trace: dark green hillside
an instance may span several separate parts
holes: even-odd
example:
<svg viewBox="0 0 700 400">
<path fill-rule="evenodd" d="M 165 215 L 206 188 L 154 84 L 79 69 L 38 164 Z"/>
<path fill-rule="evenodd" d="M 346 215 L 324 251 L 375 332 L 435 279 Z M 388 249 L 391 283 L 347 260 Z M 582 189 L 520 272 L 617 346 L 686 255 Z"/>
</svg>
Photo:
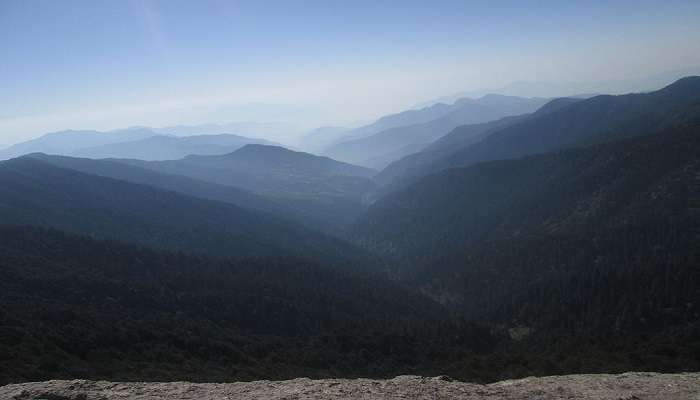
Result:
<svg viewBox="0 0 700 400">
<path fill-rule="evenodd" d="M 433 250 L 439 253 L 450 248 L 461 248 L 464 244 L 492 238 L 519 238 L 529 232 L 534 234 L 564 232 L 593 227 L 603 228 L 620 220 L 648 217 L 656 213 L 682 216 L 689 212 L 696 178 L 691 173 L 700 161 L 700 133 L 697 126 L 687 126 L 656 135 L 621 141 L 585 149 L 579 149 L 518 159 L 487 162 L 460 169 L 451 169 L 427 177 L 402 191 L 392 194 L 374 204 L 358 224 L 358 231 L 370 240 L 404 255 L 427 255 Z M 670 192 L 667 199 L 659 197 L 650 192 L 655 185 L 666 185 L 663 180 L 672 179 L 673 174 L 678 174 L 676 185 L 685 185 L 685 192 Z"/>
<path fill-rule="evenodd" d="M 114 160 L 119 162 L 167 174 L 179 175 L 220 185 L 237 187 L 269 198 L 278 203 L 286 204 L 317 226 L 333 231 L 338 231 L 353 222 L 364 209 L 363 198 L 377 187 L 370 177 L 375 174 L 373 170 L 306 153 L 288 150 L 278 146 L 248 145 L 232 153 L 218 156 L 192 156 L 177 160 L 166 161 Z"/>
<path fill-rule="evenodd" d="M 244 208 L 254 209 L 281 215 L 285 215 L 288 211 L 282 204 L 278 204 L 262 196 L 238 188 L 214 184 L 178 175 L 166 174 L 110 160 L 96 160 L 92 159 L 50 155 L 39 153 L 34 153 L 26 156 L 63 168 L 79 171 L 88 174 L 111 178 L 128 182 L 146 185 L 197 197 L 229 203 Z"/>
<path fill-rule="evenodd" d="M 330 269 L 316 263 L 292 257 L 265 257 L 234 259 L 215 259 L 151 250 L 44 229 L 1 226 L 0 231 L 0 347 L 0 383 L 65 378 L 164 381 L 230 381 L 254 379 L 283 379 L 301 376 L 316 377 L 393 376 L 402 374 L 447 375 L 470 381 L 491 381 L 510 377 L 575 372 L 618 372 L 632 369 L 687 370 L 698 368 L 697 333 L 667 331 L 665 335 L 633 334 L 580 337 L 563 335 L 546 345 L 515 342 L 506 335 L 451 317 L 440 306 L 380 277 Z M 662 317 L 671 326 L 686 316 L 672 313 Z M 628 293 L 636 295 L 659 282 L 659 277 Z M 607 287 L 614 290 L 619 288 L 618 280 Z M 635 284 L 650 277 L 642 273 Z M 665 282 L 676 283 L 665 275 Z M 684 281 L 691 288 L 695 281 Z M 678 291 L 679 300 L 686 292 Z"/>
<path fill-rule="evenodd" d="M 358 239 L 366 246 L 396 258 L 400 277 L 469 316 L 508 329 L 524 328 L 536 343 L 551 345 L 556 338 L 650 334 L 673 331 L 679 334 L 697 331 L 700 299 L 699 252 L 700 246 L 700 129 L 697 125 L 677 128 L 657 135 L 644 136 L 593 147 L 513 160 L 495 161 L 430 175 L 411 187 L 391 195 L 374 205 L 357 227 Z"/>
<path fill-rule="evenodd" d="M 448 324 L 439 306 L 378 277 L 330 269 L 313 262 L 290 257 L 229 259 L 214 259 L 150 250 L 43 229 L 0 226 L 0 372 L 0 383 L 65 378 L 128 380 L 179 380 L 228 381 L 262 378 L 280 379 L 301 376 L 380 376 L 403 372 L 432 372 L 448 349 L 485 347 L 490 336 L 473 328 L 463 329 Z"/>
<path fill-rule="evenodd" d="M 450 375 L 461 379 L 487 381 L 534 375 L 642 370 L 679 371 L 700 369 L 700 154 L 700 127 L 696 124 L 678 125 L 671 129 L 591 146 L 516 159 L 485 162 L 432 175 L 375 203 L 354 230 L 359 243 L 391 260 L 388 280 L 370 259 L 356 248 L 262 213 L 153 188 L 64 169 L 28 157 L 0 163 L 0 213 L 3 223 L 43 225 L 133 243 L 127 245 L 37 228 L 0 228 L 0 370 L 3 382 L 73 377 L 148 380 L 226 380 L 336 376 Z M 220 255 L 255 255 L 260 257 L 231 259 L 136 248 L 132 244 Z"/>
<path fill-rule="evenodd" d="M 134 183 L 142 184 L 191 196 L 228 203 L 244 208 L 261 211 L 285 218 L 312 228 L 325 231 L 333 231 L 338 225 L 343 216 L 324 215 L 316 209 L 309 210 L 309 205 L 303 202 L 296 204 L 290 201 L 281 201 L 231 186 L 220 185 L 184 176 L 159 172 L 110 160 L 96 160 L 90 159 L 48 155 L 37 153 L 26 156 L 36 158 L 56 166 L 95 175 L 107 177 Z"/>
<path fill-rule="evenodd" d="M 33 158 L 19 158 L 0 163 L 0 222 L 7 224 L 40 225 L 102 238 L 121 240 L 147 246 L 216 255 L 284 255 L 295 254 L 348 264 L 367 265 L 368 259 L 351 246 L 288 221 L 268 214 L 224 203 L 196 198 L 148 186 L 83 173 L 58 167 Z"/>
</svg>

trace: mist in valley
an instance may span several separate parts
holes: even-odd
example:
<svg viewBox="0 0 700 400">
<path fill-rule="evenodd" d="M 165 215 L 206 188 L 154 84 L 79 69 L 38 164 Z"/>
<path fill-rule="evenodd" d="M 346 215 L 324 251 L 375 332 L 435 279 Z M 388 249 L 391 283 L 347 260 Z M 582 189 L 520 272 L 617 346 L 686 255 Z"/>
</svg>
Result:
<svg viewBox="0 0 700 400">
<path fill-rule="evenodd" d="M 474 398 L 543 395 L 573 398 L 694 398 L 700 391 L 696 374 L 700 369 L 700 108 L 700 5 L 690 1 L 557 3 L 417 2 L 170 2 L 151 0 L 105 3 L 76 0 L 49 3 L 0 0 L 0 274 L 0 398 L 112 399 L 105 382 L 146 382 L 117 384 L 129 396 L 178 398 L 190 389 L 200 397 L 226 395 L 314 398 L 394 398 Z"/>
</svg>

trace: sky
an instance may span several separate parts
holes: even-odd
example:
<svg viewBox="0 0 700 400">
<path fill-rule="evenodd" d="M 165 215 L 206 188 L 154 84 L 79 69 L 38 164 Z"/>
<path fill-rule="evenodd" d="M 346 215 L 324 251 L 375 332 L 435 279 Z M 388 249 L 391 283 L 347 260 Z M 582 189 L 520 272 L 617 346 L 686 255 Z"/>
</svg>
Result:
<svg viewBox="0 0 700 400">
<path fill-rule="evenodd" d="M 438 97 L 471 90 L 502 87 L 513 82 L 599 82 L 633 78 L 700 65 L 700 1 L 591 0 L 583 1 L 530 1 L 294 0 L 210 1 L 150 0 L 0 0 L 0 146 L 61 129 L 110 129 L 138 125 L 156 126 L 246 120 L 290 122 L 304 128 L 322 125 L 352 125 Z"/>
</svg>

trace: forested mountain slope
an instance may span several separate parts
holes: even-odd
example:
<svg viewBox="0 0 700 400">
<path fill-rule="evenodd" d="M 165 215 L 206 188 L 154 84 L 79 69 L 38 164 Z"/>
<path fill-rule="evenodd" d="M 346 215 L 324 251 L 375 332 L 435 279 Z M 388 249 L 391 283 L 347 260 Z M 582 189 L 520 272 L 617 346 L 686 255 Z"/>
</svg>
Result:
<svg viewBox="0 0 700 400">
<path fill-rule="evenodd" d="M 184 176 L 159 172 L 152 170 L 110 160 L 98 160 L 41 154 L 35 153 L 27 156 L 61 167 L 86 173 L 154 187 L 172 191 L 191 196 L 228 203 L 241 207 L 265 212 L 280 216 L 319 230 L 330 231 L 337 227 L 342 216 L 335 217 L 323 215 L 317 210 L 309 210 L 303 207 L 296 207 L 292 204 L 230 186 L 220 185 Z"/>
<path fill-rule="evenodd" d="M 331 268 L 312 261 L 291 257 L 269 257 L 217 259 L 147 249 L 37 228 L 0 226 L 0 354 L 0 384 L 54 378 L 108 378 L 118 380 L 245 380 L 253 378 L 289 378 L 297 376 L 376 375 L 415 371 L 429 372 L 441 357 L 432 357 L 445 349 L 484 345 L 466 335 L 483 333 L 468 328 L 459 340 L 444 334 L 448 326 L 446 316 L 439 306 L 378 276 Z M 454 335 L 461 331 L 457 325 L 449 325 Z"/>
<path fill-rule="evenodd" d="M 486 162 L 463 168 L 451 169 L 429 176 L 401 191 L 392 194 L 374 204 L 357 225 L 357 231 L 378 245 L 404 256 L 423 254 L 431 249 L 443 250 L 452 246 L 459 248 L 465 243 L 497 236 L 573 229 L 613 223 L 612 216 L 622 218 L 622 210 L 644 212 L 639 216 L 650 216 L 654 213 L 676 214 L 689 212 L 692 192 L 696 188 L 693 172 L 700 158 L 700 132 L 697 125 L 674 128 L 661 134 L 625 140 L 583 149 L 576 149 L 518 159 Z M 666 195 L 680 197 L 662 204 L 662 198 L 645 192 L 665 179 L 671 179 L 673 173 L 678 174 L 679 184 L 686 185 L 686 192 L 671 192 Z M 634 202 L 653 201 L 648 209 L 635 208 Z"/>
<path fill-rule="evenodd" d="M 31 158 L 19 158 L 0 163 L 0 220 L 6 224 L 39 225 L 105 238 L 122 240 L 148 246 L 219 255 L 276 255 L 297 254 L 326 259 L 347 260 L 358 256 L 357 250 L 341 242 L 278 217 L 224 203 L 196 198 L 156 188 L 88 174 L 62 168 Z"/>
<path fill-rule="evenodd" d="M 241 188 L 286 204 L 322 225 L 324 221 L 329 230 L 339 230 L 353 221 L 364 210 L 363 199 L 376 188 L 376 184 L 369 178 L 377 172 L 361 167 L 306 153 L 293 151 L 276 146 L 248 145 L 232 153 L 218 156 L 191 156 L 178 160 L 165 161 L 115 160 L 119 162 L 168 174 L 180 175 L 217 184 Z"/>
<path fill-rule="evenodd" d="M 307 153 L 291 151 L 277 146 L 249 145 L 229 154 L 216 156 L 191 156 L 178 160 L 151 162 L 136 160 L 117 160 L 117 161 L 158 171 L 177 174 L 225 185 L 241 187 L 256 192 L 282 196 L 340 195 L 351 194 L 354 185 L 368 185 L 368 178 L 376 172 L 365 168 L 339 162 L 326 157 L 315 156 Z"/>
<path fill-rule="evenodd" d="M 403 190 L 390 195 L 373 205 L 357 226 L 357 238 L 367 247 L 397 258 L 397 273 L 444 303 L 449 304 L 475 318 L 482 318 L 514 329 L 522 325 L 525 333 L 537 332 L 533 340 L 563 336 L 657 333 L 674 326 L 681 332 L 698 332 L 700 277 L 697 267 L 700 257 L 700 126 L 687 124 L 655 135 L 632 138 L 591 147 L 510 160 L 492 161 L 429 176 Z"/>
<path fill-rule="evenodd" d="M 423 167 L 408 171 L 404 176 L 403 171 L 393 171 L 392 175 L 396 182 L 410 182 L 422 176 L 445 169 L 466 166 L 483 161 L 506 159 L 576 147 L 586 146 L 644 134 L 651 134 L 676 125 L 696 121 L 700 118 L 700 77 L 688 77 L 680 80 L 660 90 L 648 93 L 613 96 L 599 96 L 562 105 L 558 103 L 556 109 L 545 112 L 534 113 L 533 117 L 491 132 L 482 140 L 429 163 Z"/>
<path fill-rule="evenodd" d="M 391 376 L 410 374 L 436 375 L 447 374 L 468 381 L 493 381 L 506 378 L 561 373 L 619 372 L 634 369 L 686 370 L 700 367 L 692 351 L 699 344 L 688 337 L 628 334 L 617 337 L 560 338 L 543 351 L 473 323 L 465 323 L 433 302 L 379 276 L 331 268 L 309 260 L 292 257 L 268 257 L 219 259 L 153 250 L 38 228 L 0 226 L 0 323 L 0 384 L 61 378 L 106 379 L 137 381 L 234 381 L 256 379 L 287 379 L 302 375 L 310 377 Z"/>
<path fill-rule="evenodd" d="M 282 206 L 262 196 L 235 187 L 219 185 L 179 175 L 167 174 L 110 160 L 106 160 L 50 155 L 39 153 L 34 153 L 26 156 L 63 168 L 75 170 L 88 174 L 101 176 L 134 183 L 146 185 L 177 192 L 192 196 L 230 203 L 245 208 L 257 209 L 269 212 L 279 212 Z"/>
</svg>

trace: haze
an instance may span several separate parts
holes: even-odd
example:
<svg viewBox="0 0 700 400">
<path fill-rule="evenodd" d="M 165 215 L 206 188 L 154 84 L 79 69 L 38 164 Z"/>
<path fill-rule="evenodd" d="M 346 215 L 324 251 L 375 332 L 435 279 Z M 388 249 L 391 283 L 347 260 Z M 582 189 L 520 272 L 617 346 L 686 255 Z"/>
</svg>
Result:
<svg viewBox="0 0 700 400">
<path fill-rule="evenodd" d="M 60 129 L 113 129 L 136 125 L 161 126 L 215 122 L 283 122 L 295 127 L 270 139 L 289 143 L 306 130 L 323 125 L 350 126 L 461 91 L 469 94 L 510 87 L 520 95 L 570 95 L 605 88 L 606 93 L 654 89 L 688 73 L 682 72 L 700 65 L 700 2 L 694 1 L 499 2 L 455 1 L 298 1 L 270 2 L 248 1 L 123 1 L 119 2 L 2 0 L 0 6 L 0 141 L 5 146 Z M 647 87 L 630 87 L 630 79 L 638 86 L 657 74 L 671 74 L 666 82 L 653 82 Z"/>
<path fill-rule="evenodd" d="M 0 0 L 0 399 L 331 399 L 384 398 L 489 400 L 523 398 L 700 400 L 700 23 L 700 1 L 587 1 L 117 0 Z"/>
</svg>

